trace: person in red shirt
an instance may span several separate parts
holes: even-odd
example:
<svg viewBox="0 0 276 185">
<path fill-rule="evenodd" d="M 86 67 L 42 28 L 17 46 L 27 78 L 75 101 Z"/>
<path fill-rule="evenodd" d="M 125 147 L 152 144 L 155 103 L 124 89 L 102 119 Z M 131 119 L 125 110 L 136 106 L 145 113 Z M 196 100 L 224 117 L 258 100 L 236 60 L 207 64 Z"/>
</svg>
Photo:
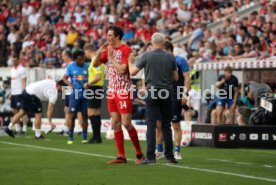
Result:
<svg viewBox="0 0 276 185">
<path fill-rule="evenodd" d="M 59 18 L 57 23 L 55 25 L 56 30 L 57 29 L 61 28 L 65 30 L 69 27 L 69 24 L 64 21 L 64 17 L 63 16 L 59 16 L 61 17 Z"/>
<path fill-rule="evenodd" d="M 144 160 L 144 156 L 141 149 L 136 129 L 133 126 L 131 122 L 132 114 L 132 100 L 130 94 L 131 83 L 130 76 L 128 69 L 128 58 L 131 52 L 131 48 L 127 45 L 122 43 L 122 39 L 124 34 L 122 28 L 115 26 L 110 26 L 108 30 L 107 36 L 108 44 L 101 46 L 95 58 L 94 67 L 98 67 L 102 63 L 107 64 L 108 68 L 108 77 L 109 81 L 108 88 L 108 110 L 111 116 L 116 144 L 118 151 L 118 157 L 114 160 L 108 162 L 107 164 L 125 163 L 127 162 L 124 149 L 124 137 L 122 129 L 122 123 L 126 129 L 133 144 L 136 150 L 136 158 L 135 163 L 140 164 Z"/>
</svg>

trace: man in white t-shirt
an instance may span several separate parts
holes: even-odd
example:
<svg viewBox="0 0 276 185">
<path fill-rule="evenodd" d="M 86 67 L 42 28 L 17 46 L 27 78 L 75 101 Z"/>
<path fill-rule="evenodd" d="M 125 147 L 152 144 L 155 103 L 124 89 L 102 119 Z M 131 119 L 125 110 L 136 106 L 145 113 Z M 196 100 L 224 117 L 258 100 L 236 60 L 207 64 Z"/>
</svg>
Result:
<svg viewBox="0 0 276 185">
<path fill-rule="evenodd" d="M 29 25 L 31 26 L 35 26 L 39 23 L 38 22 L 40 15 L 40 13 L 34 8 L 33 10 L 32 8 L 32 12 L 30 16 L 29 14 L 28 21 Z"/>
<path fill-rule="evenodd" d="M 184 111 L 184 115 L 185 121 L 192 121 L 193 119 L 196 120 L 198 119 L 198 114 L 200 107 L 200 96 L 199 92 L 198 92 L 194 89 L 190 89 L 188 98 L 188 104 L 187 102 L 189 109 L 185 110 Z"/>
<path fill-rule="evenodd" d="M 14 115 L 18 113 L 21 107 L 22 95 L 22 93 L 26 86 L 26 72 L 25 68 L 21 65 L 19 63 L 19 57 L 17 54 L 13 54 L 11 59 L 12 59 L 13 66 L 11 69 L 11 107 Z M 25 119 L 22 131 L 24 133 L 26 133 L 27 129 L 27 123 L 26 119 Z M 16 131 L 18 134 L 21 130 L 19 122 L 16 123 Z"/>
<path fill-rule="evenodd" d="M 41 129 L 40 131 L 41 126 L 42 112 L 42 105 L 41 101 L 49 101 L 48 106 L 47 117 L 48 115 L 48 121 L 50 125 L 53 125 L 52 120 L 52 116 L 54 108 L 54 106 L 57 100 L 58 96 L 58 91 L 62 91 L 62 86 L 65 85 L 62 78 L 56 78 L 56 80 L 44 80 L 33 83 L 28 85 L 22 94 L 22 103 L 20 111 L 13 117 L 12 121 L 9 125 L 7 129 L 5 131 L 9 136 L 14 137 L 13 131 L 12 130 L 13 124 L 17 123 L 27 112 L 31 112 L 35 114 L 35 122 L 34 120 L 35 128 L 35 139 L 44 139 L 44 138 L 41 134 Z"/>
<path fill-rule="evenodd" d="M 27 16 L 27 18 L 30 14 L 31 15 L 33 9 L 34 8 L 27 3 L 28 2 L 23 2 L 22 7 L 22 14 L 23 16 Z"/>
</svg>

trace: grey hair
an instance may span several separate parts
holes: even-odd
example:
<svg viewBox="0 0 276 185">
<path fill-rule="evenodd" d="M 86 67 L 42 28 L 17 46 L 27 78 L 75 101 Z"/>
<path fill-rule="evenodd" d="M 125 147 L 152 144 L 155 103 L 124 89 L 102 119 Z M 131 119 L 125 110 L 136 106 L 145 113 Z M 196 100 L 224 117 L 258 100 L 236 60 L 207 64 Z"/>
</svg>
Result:
<svg viewBox="0 0 276 185">
<path fill-rule="evenodd" d="M 165 42 L 165 35 L 161 33 L 156 32 L 156 33 L 153 34 L 151 38 L 151 42 L 154 44 L 164 44 Z"/>
</svg>

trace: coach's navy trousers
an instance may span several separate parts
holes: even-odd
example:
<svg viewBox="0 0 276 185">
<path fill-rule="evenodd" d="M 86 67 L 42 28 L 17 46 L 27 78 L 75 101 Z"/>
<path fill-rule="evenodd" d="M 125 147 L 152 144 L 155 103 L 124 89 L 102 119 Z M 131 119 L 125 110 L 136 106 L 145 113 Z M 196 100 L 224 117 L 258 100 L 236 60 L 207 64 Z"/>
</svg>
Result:
<svg viewBox="0 0 276 185">
<path fill-rule="evenodd" d="M 156 121 L 159 120 L 161 121 L 163 135 L 163 139 L 165 144 L 165 155 L 166 159 L 172 159 L 173 157 L 173 149 L 172 132 L 171 128 L 172 106 L 172 94 L 170 90 L 158 89 L 156 91 L 152 92 L 148 91 L 148 96 L 146 100 L 146 114 L 147 132 L 146 136 L 147 140 L 147 158 L 150 159 L 155 159 L 156 134 Z"/>
</svg>

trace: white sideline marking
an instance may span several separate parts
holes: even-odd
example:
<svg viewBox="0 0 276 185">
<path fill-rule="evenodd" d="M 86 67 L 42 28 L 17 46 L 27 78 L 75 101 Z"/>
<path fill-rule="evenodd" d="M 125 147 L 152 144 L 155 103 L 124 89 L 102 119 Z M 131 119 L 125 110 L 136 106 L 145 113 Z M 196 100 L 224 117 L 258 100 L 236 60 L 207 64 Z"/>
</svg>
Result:
<svg viewBox="0 0 276 185">
<path fill-rule="evenodd" d="M 260 166 L 257 164 L 246 162 L 237 162 L 232 160 L 224 159 L 207 159 L 210 161 L 217 161 L 222 162 L 235 164 L 242 165 L 247 165 Z M 262 167 L 268 168 L 272 168 L 275 166 L 269 165 L 260 165 L 261 168 Z"/>
<path fill-rule="evenodd" d="M 223 159 L 209 159 L 207 160 L 213 161 L 217 161 L 221 162 L 230 163 L 242 165 L 253 165 L 253 163 L 243 162 L 236 162 L 231 160 Z"/>
<path fill-rule="evenodd" d="M 252 176 L 248 175 L 235 173 L 222 171 L 213 170 L 201 168 L 197 168 L 185 166 L 178 165 L 164 164 L 158 164 L 160 165 L 169 167 L 176 168 L 191 170 L 202 172 L 203 172 L 226 175 L 230 176 L 234 176 L 248 179 L 252 179 L 269 182 L 273 182 L 276 183 L 276 179 L 273 179 L 261 177 Z M 115 158 L 114 156 L 110 156 L 98 154 L 82 152 L 75 151 L 62 149 L 54 148 L 50 147 L 46 147 L 31 145 L 14 143 L 10 142 L 0 141 L 0 143 L 8 145 L 12 145 L 17 146 L 30 148 L 47 150 L 52 151 L 68 153 L 78 154 L 82 155 L 98 157 L 105 158 L 110 158 L 114 159 Z M 132 161 L 135 159 L 129 159 L 128 160 Z"/>
<path fill-rule="evenodd" d="M 264 167 L 269 168 L 273 168 L 273 166 L 269 165 L 263 165 Z"/>
<path fill-rule="evenodd" d="M 30 148 L 40 149 L 52 151 L 68 153 L 79 154 L 89 156 L 91 156 L 105 158 L 110 158 L 114 159 L 114 157 L 112 156 L 103 155 L 99 154 L 89 153 L 82 152 L 69 150 L 54 148 L 48 147 L 37 146 L 33 145 L 21 144 L 9 142 L 0 141 L 0 143 L 10 145 L 25 147 Z"/>
<path fill-rule="evenodd" d="M 198 168 L 188 167 L 177 165 L 163 164 L 161 165 L 172 167 L 184 169 L 187 169 L 196 171 L 200 171 L 210 173 L 220 174 L 239 177 L 250 179 L 260 180 L 263 181 L 272 182 L 276 183 L 276 179 L 265 178 L 261 177 L 253 176 L 242 174 L 235 173 L 229 172 L 228 172 L 213 170 Z"/>
</svg>

